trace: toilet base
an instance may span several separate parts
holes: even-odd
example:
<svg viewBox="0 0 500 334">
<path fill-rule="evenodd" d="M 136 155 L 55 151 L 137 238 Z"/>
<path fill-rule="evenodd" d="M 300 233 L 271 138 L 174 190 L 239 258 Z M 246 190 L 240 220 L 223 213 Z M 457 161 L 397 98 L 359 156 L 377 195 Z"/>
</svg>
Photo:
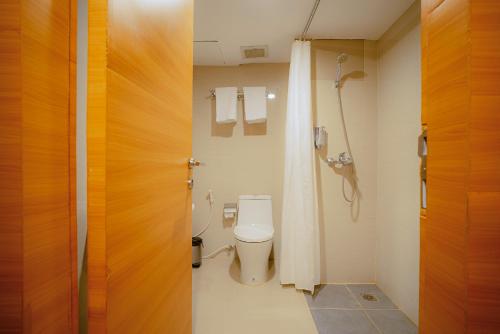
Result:
<svg viewBox="0 0 500 334">
<path fill-rule="evenodd" d="M 269 258 L 272 246 L 272 240 L 261 242 L 244 242 L 236 239 L 236 247 L 240 261 L 240 282 L 247 285 L 256 285 L 261 284 L 267 281 L 269 277 Z"/>
</svg>

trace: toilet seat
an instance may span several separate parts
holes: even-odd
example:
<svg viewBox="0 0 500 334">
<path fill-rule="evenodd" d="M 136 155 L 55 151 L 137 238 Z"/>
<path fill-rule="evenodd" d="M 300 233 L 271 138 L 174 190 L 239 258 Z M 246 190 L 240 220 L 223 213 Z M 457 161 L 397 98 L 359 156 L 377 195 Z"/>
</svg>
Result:
<svg viewBox="0 0 500 334">
<path fill-rule="evenodd" d="M 274 229 L 269 226 L 261 224 L 254 224 L 250 225 L 237 225 L 234 229 L 234 234 L 237 239 L 244 242 L 264 242 L 272 239 L 274 233 Z"/>
</svg>

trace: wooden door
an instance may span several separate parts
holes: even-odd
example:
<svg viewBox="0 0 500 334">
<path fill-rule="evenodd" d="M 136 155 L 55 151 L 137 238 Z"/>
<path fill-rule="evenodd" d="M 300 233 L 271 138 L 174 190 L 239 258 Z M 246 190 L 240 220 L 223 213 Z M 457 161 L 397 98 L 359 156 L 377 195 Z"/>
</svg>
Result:
<svg viewBox="0 0 500 334">
<path fill-rule="evenodd" d="M 74 205 L 75 185 L 74 153 L 75 85 L 75 54 L 76 0 L 58 1 L 56 5 L 50 1 L 7 0 L 0 3 L 0 230 L 0 333 L 76 333 L 77 327 L 76 233 Z"/>
<path fill-rule="evenodd" d="M 190 176 L 187 164 L 191 151 L 192 55 L 192 2 L 188 0 L 163 1 L 149 0 L 89 0 L 88 139 L 88 279 L 89 333 L 191 333 L 191 195 L 186 182 Z"/>
</svg>

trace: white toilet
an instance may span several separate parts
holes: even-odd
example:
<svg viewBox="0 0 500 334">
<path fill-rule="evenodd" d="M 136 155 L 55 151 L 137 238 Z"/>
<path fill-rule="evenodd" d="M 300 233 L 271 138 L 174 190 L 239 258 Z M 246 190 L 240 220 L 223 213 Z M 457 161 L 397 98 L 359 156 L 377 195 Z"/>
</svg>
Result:
<svg viewBox="0 0 500 334">
<path fill-rule="evenodd" d="M 236 248 L 240 259 L 241 269 L 241 283 L 249 285 L 255 285 L 263 283 L 268 280 L 268 263 L 273 241 L 274 230 L 272 218 L 272 201 L 270 195 L 241 195 L 239 198 L 239 205 L 236 225 L 234 229 L 234 233 L 236 240 Z"/>
</svg>

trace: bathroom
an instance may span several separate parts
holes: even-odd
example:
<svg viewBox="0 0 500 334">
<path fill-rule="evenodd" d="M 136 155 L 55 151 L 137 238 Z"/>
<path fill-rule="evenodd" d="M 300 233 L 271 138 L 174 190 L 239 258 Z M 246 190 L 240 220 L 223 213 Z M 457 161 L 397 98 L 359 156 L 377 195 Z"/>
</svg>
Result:
<svg viewBox="0 0 500 334">
<path fill-rule="evenodd" d="M 500 103 L 500 1 L 493 0 L 47 0 L 4 0 L 0 6 L 0 250 L 0 333 L 114 333 L 231 334 L 236 333 L 343 334 L 437 334 L 500 333 L 500 121 L 497 110 Z"/>
<path fill-rule="evenodd" d="M 263 2 L 241 3 L 219 7 L 203 1 L 195 1 L 193 100 L 193 157 L 202 163 L 193 170 L 193 235 L 203 238 L 201 268 L 193 268 L 193 333 L 213 333 L 222 332 L 267 332 L 308 333 L 312 324 L 305 297 L 295 300 L 294 288 L 280 286 L 281 227 L 284 186 L 287 105 L 292 37 L 284 44 L 287 35 L 300 38 L 315 3 L 297 2 L 287 14 L 287 23 L 274 28 L 274 17 L 280 10 L 280 4 L 267 4 L 265 13 L 257 12 Z M 420 116 L 420 2 L 393 0 L 391 11 L 372 26 L 355 29 L 365 14 L 353 6 L 323 0 L 318 5 L 304 36 L 310 42 L 311 114 L 314 126 L 326 128 L 328 142 L 314 153 L 318 208 L 320 275 L 320 284 L 331 284 L 316 292 L 318 296 L 338 290 L 323 307 L 352 308 L 352 305 L 336 304 L 336 299 L 344 297 L 341 284 L 375 284 L 395 303 L 383 315 L 396 319 L 382 321 L 381 326 L 392 326 L 393 333 L 415 333 L 418 320 L 420 179 L 419 174 L 418 137 L 421 133 Z M 249 289 L 241 286 L 241 263 L 233 247 L 239 238 L 235 236 L 239 215 L 233 212 L 241 195 L 268 195 L 272 198 L 273 245 L 267 281 Z M 248 122 L 244 87 L 259 87 L 267 93 L 265 122 Z M 355 167 L 329 164 L 327 159 L 347 150 L 336 85 L 339 54 L 347 54 L 340 73 L 343 115 Z M 238 111 L 229 121 L 218 121 L 217 112 L 228 112 L 223 107 L 217 108 L 216 88 L 231 87 L 239 92 L 237 100 L 233 97 L 231 106 Z M 357 333 L 370 333 L 371 320 L 366 317 L 356 318 L 360 312 L 356 307 L 347 311 L 320 309 L 312 312 L 320 319 L 322 312 L 345 313 L 361 326 L 350 328 Z M 327 320 L 317 325 L 320 333 L 336 333 L 329 326 L 344 326 Z M 262 57 L 245 58 L 245 50 L 252 47 L 261 51 Z M 248 305 L 257 307 L 249 317 Z M 214 307 L 224 310 L 222 314 L 211 311 Z M 223 29 L 234 21 L 231 31 Z M 341 19 L 339 12 L 351 18 Z M 393 251 L 404 248 L 404 254 Z M 335 314 L 327 316 L 335 320 Z"/>
</svg>

